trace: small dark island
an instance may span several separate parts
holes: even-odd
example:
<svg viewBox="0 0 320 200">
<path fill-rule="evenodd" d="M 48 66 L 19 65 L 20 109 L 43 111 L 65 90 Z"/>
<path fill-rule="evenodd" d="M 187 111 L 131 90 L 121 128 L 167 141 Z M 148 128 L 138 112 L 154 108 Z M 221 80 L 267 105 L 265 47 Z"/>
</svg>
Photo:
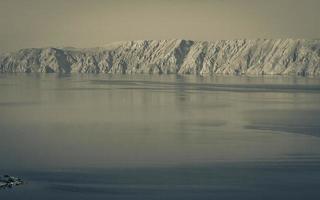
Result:
<svg viewBox="0 0 320 200">
<path fill-rule="evenodd" d="M 15 177 L 7 175 L 4 175 L 0 177 L 0 189 L 13 188 L 11 187 L 18 186 L 24 184 L 24 181 L 22 179 Z"/>
</svg>

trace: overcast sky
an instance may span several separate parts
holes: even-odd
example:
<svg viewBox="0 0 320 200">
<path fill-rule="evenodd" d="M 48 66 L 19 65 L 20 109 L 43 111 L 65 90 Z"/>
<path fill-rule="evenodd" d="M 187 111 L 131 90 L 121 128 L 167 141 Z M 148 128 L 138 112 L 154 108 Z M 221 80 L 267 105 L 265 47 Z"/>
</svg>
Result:
<svg viewBox="0 0 320 200">
<path fill-rule="evenodd" d="M 0 53 L 30 47 L 64 46 L 87 47 L 102 46 L 108 43 L 116 41 L 147 39 L 162 39 L 181 38 L 199 40 L 231 39 L 246 38 L 320 38 L 320 0 L 0 0 Z"/>
</svg>

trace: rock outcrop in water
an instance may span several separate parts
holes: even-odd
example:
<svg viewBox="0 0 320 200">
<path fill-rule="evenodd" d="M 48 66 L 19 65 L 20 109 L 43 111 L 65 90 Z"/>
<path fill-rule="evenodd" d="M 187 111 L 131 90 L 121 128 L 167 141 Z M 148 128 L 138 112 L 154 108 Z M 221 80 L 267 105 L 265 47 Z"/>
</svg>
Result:
<svg viewBox="0 0 320 200">
<path fill-rule="evenodd" d="M 22 179 L 7 175 L 4 175 L 2 178 L 0 175 L 0 189 L 13 188 L 11 187 L 22 185 L 24 182 L 23 183 Z"/>
<path fill-rule="evenodd" d="M 0 72 L 51 72 L 70 73 L 74 72 L 85 73 L 120 73 L 124 74 L 139 73 L 161 73 L 168 74 L 172 73 L 187 74 L 232 74 L 239 75 L 243 74 L 252 75 L 311 75 L 320 76 L 320 40 L 286 39 L 273 40 L 263 39 L 257 40 L 223 40 L 207 42 L 184 40 L 147 40 L 115 43 L 101 48 L 85 49 L 63 48 L 39 48 L 23 49 L 16 52 L 5 54 L 0 57 Z"/>
</svg>

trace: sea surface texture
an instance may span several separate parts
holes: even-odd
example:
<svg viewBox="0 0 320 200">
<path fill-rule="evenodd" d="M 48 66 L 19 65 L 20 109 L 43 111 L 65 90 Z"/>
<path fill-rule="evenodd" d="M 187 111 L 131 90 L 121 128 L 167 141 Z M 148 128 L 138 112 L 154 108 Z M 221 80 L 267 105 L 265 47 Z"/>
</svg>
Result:
<svg viewBox="0 0 320 200">
<path fill-rule="evenodd" d="M 18 73 L 16 74 L 0 74 L 0 173 L 22 178 L 25 184 L 9 189 L 0 190 L 0 199 L 21 200 L 140 200 L 271 200 L 302 200 L 320 200 L 320 78 L 264 76 L 260 77 L 224 76 L 151 75 L 73 74 Z M 50 49 L 57 53 L 61 51 Z M 48 50 L 33 50 L 43 52 Z"/>
</svg>

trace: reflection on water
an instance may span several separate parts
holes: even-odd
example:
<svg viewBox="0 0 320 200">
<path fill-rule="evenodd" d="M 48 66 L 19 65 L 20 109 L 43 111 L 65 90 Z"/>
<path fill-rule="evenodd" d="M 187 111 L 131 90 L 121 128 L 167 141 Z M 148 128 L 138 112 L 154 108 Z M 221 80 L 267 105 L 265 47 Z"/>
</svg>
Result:
<svg viewBox="0 0 320 200">
<path fill-rule="evenodd" d="M 205 77 L 183 76 L 155 76 L 143 75 L 139 76 L 91 75 L 61 75 L 23 74 L 13 75 L 1 74 L 0 79 L 0 123 L 1 131 L 0 172 L 20 175 L 30 181 L 28 185 L 14 192 L 0 192 L 0 197 L 16 199 L 45 199 L 84 199 L 234 199 L 236 195 L 238 199 L 300 199 L 304 197 L 317 200 L 320 194 L 317 190 L 320 184 L 320 125 L 320 79 L 279 77 Z"/>
</svg>

